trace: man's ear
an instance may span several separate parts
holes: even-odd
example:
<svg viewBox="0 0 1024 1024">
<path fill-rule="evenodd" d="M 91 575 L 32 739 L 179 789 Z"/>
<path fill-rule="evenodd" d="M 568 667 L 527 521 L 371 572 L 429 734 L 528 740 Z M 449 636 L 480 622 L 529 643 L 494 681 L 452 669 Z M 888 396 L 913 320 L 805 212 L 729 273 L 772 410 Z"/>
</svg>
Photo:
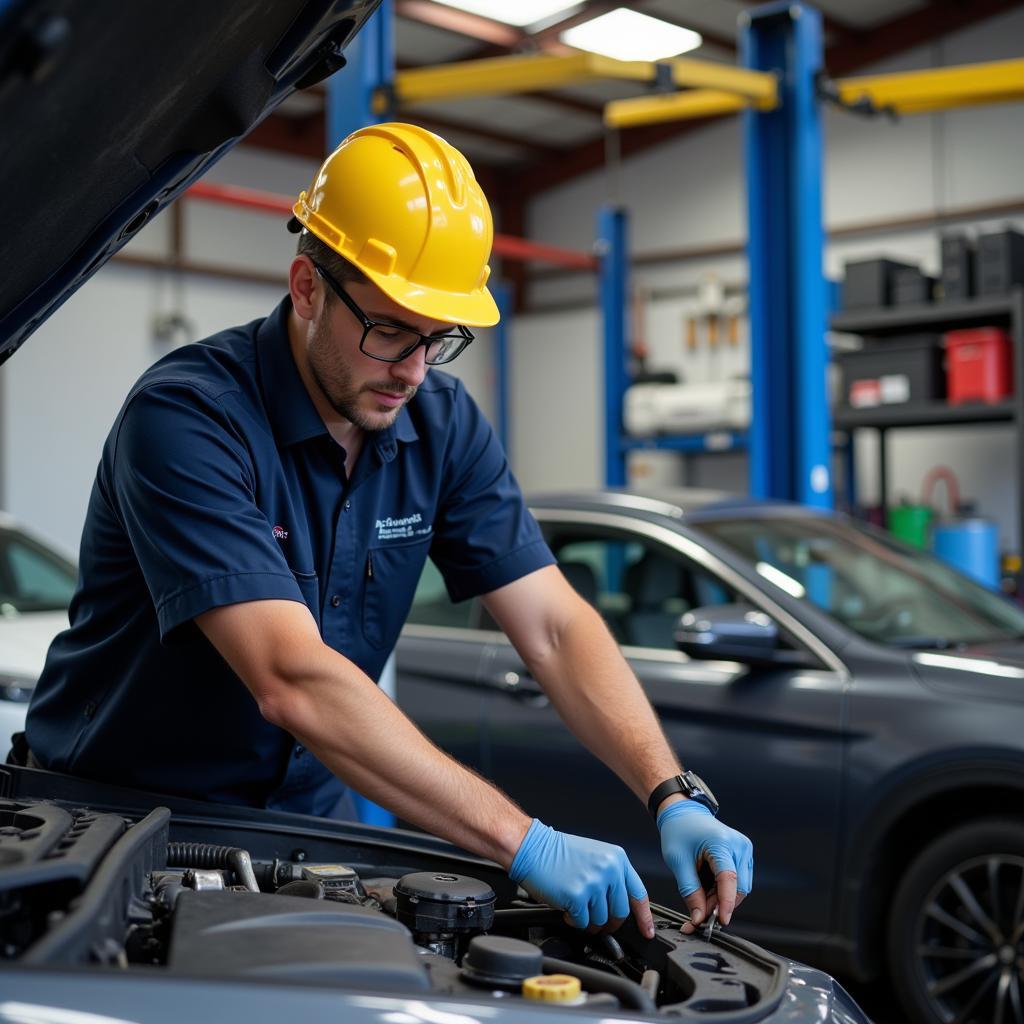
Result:
<svg viewBox="0 0 1024 1024">
<path fill-rule="evenodd" d="M 302 319 L 311 320 L 319 313 L 322 300 L 322 288 L 310 257 L 301 255 L 295 257 L 290 266 L 289 273 L 289 291 L 293 309 Z"/>
</svg>

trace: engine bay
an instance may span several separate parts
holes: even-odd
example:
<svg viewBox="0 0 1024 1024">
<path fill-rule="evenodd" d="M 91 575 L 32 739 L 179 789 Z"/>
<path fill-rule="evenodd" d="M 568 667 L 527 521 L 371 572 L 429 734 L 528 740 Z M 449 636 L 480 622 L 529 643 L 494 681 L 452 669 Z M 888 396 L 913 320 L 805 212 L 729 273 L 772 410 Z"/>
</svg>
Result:
<svg viewBox="0 0 1024 1024">
<path fill-rule="evenodd" d="M 0 799 L 0 961 L 25 966 L 71 966 L 126 973 L 157 970 L 168 975 L 205 979 L 244 979 L 350 990 L 543 1003 L 698 1020 L 758 1021 L 780 1003 L 786 983 L 786 962 L 743 940 L 721 932 L 681 934 L 685 916 L 663 907 L 653 907 L 657 934 L 649 941 L 629 921 L 613 934 L 580 932 L 564 923 L 561 912 L 535 902 L 490 863 L 452 855 L 445 864 L 391 842 L 339 843 L 328 834 L 174 819 L 165 806 L 137 818 L 40 801 Z"/>
</svg>

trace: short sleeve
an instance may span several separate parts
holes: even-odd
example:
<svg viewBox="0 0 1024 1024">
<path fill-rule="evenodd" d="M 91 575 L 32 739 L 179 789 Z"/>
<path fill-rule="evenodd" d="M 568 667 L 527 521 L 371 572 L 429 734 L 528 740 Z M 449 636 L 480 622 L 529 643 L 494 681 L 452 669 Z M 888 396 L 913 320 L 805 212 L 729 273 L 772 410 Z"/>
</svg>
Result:
<svg viewBox="0 0 1024 1024">
<path fill-rule="evenodd" d="M 162 641 L 177 626 L 214 607 L 260 599 L 304 600 L 284 556 L 273 538 L 272 527 L 256 503 L 253 467 L 245 442 L 221 405 L 192 384 L 163 382 L 143 389 L 129 399 L 114 436 L 110 487 L 113 504 L 131 543 L 157 615 Z"/>
<path fill-rule="evenodd" d="M 450 597 L 457 601 L 492 591 L 555 561 L 532 514 L 529 512 L 500 442 L 473 400 L 457 381 L 450 430 L 450 443 L 431 553 L 445 580 Z"/>
</svg>

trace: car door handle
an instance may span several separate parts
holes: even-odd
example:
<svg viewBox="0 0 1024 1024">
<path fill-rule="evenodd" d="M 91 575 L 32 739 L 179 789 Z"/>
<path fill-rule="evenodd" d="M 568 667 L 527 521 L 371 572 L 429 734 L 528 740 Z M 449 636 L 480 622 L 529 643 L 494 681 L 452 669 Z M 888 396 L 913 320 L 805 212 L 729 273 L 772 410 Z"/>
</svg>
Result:
<svg viewBox="0 0 1024 1024">
<path fill-rule="evenodd" d="M 528 681 L 532 682 L 532 678 L 527 674 L 511 670 L 498 674 L 494 679 L 494 686 L 505 694 L 531 707 L 544 708 L 550 704 L 549 698 L 541 691 L 531 686 L 523 686 L 524 682 Z"/>
</svg>

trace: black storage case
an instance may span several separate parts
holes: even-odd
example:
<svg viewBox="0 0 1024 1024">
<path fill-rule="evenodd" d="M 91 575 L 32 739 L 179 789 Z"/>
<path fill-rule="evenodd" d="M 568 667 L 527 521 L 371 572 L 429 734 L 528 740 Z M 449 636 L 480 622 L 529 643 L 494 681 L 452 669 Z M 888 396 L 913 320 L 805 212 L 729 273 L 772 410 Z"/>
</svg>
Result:
<svg viewBox="0 0 1024 1024">
<path fill-rule="evenodd" d="M 897 388 L 906 392 L 905 400 L 897 402 L 881 402 L 879 407 L 894 406 L 928 405 L 945 400 L 946 380 L 944 366 L 944 353 L 941 335 L 925 333 L 895 337 L 870 343 L 860 350 L 838 353 L 835 358 L 842 374 L 841 406 L 852 409 L 849 399 L 851 387 L 855 382 L 879 380 L 892 377 L 903 377 L 905 387 Z"/>
<path fill-rule="evenodd" d="M 893 272 L 892 293 L 892 304 L 896 306 L 905 306 L 931 303 L 933 299 L 935 280 L 931 277 L 924 274 L 918 267 L 898 268 Z"/>
<path fill-rule="evenodd" d="M 877 308 L 893 305 L 893 285 L 895 274 L 902 271 L 920 271 L 914 266 L 883 258 L 862 261 L 848 262 L 845 267 L 845 277 L 843 289 L 843 305 L 845 309 Z"/>
<path fill-rule="evenodd" d="M 1011 229 L 978 237 L 977 273 L 978 295 L 983 296 L 1001 296 L 1007 294 L 1015 285 L 1024 284 L 1024 234 Z"/>
<path fill-rule="evenodd" d="M 975 268 L 974 250 L 970 239 L 965 234 L 944 235 L 941 240 L 941 270 L 942 300 L 948 302 L 960 302 L 968 299 L 975 294 L 974 272 Z"/>
</svg>

